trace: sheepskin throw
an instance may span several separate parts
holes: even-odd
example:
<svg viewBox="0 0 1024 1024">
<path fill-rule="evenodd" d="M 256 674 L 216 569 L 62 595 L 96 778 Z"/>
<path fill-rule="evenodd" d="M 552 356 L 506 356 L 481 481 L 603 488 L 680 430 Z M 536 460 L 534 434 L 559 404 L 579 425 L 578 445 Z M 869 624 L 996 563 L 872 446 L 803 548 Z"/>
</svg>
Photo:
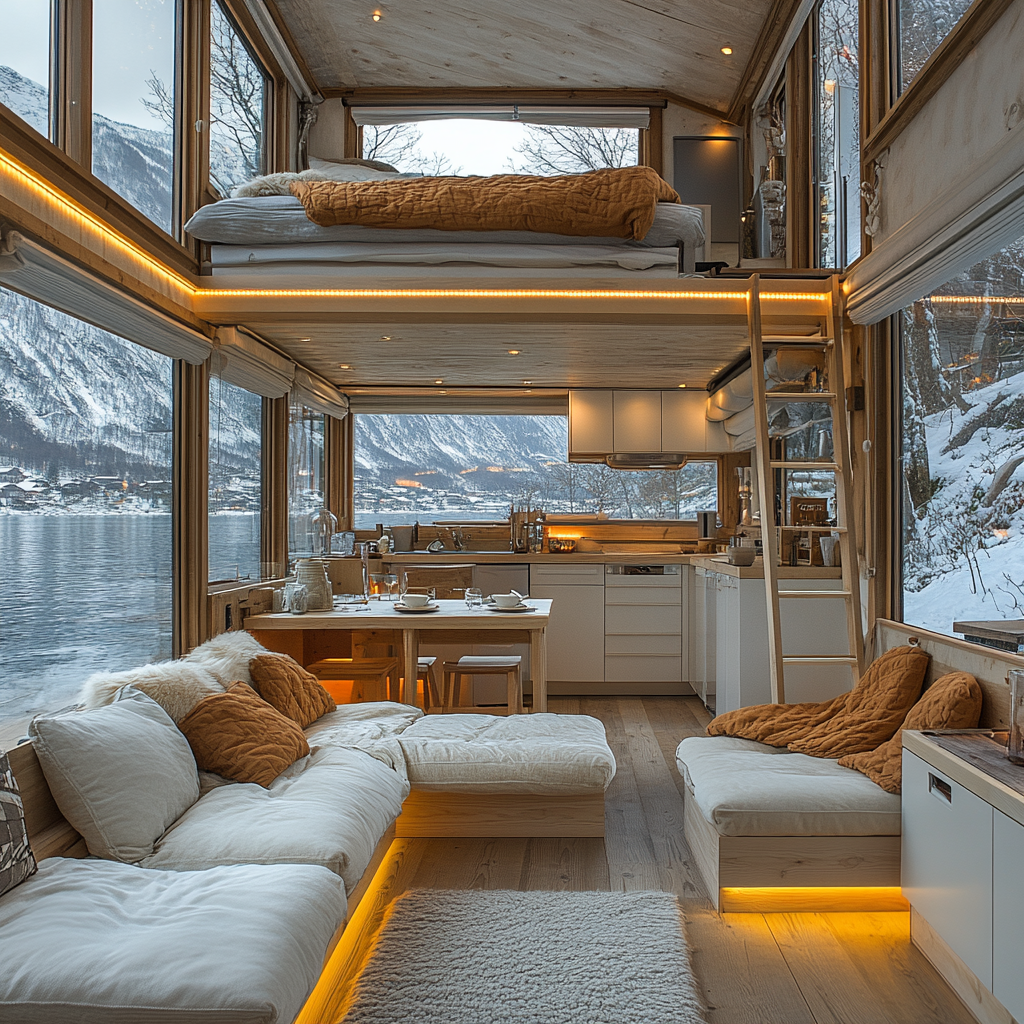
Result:
<svg viewBox="0 0 1024 1024">
<path fill-rule="evenodd" d="M 600 1024 L 701 1024 L 706 1019 L 691 967 L 679 904 L 673 894 L 649 891 L 591 892 L 411 890 L 393 901 L 341 1019 L 342 1024 Z"/>
<path fill-rule="evenodd" d="M 901 793 L 902 733 L 904 729 L 918 730 L 931 729 L 972 729 L 977 727 L 982 708 L 983 696 L 981 689 L 974 676 L 964 672 L 953 672 L 939 678 L 927 689 L 921 699 L 912 707 L 897 733 L 891 739 L 872 750 L 839 758 L 839 765 L 860 771 L 889 793 Z"/>
<path fill-rule="evenodd" d="M 758 741 L 774 746 L 786 746 L 792 751 L 825 758 L 835 758 L 870 750 L 891 739 L 920 695 L 930 656 L 918 648 L 907 646 L 890 650 L 874 661 L 852 691 L 825 702 L 788 705 L 760 705 L 737 709 L 717 717 L 707 726 L 707 735 L 729 735 Z"/>
<path fill-rule="evenodd" d="M 292 181 L 291 191 L 302 203 L 308 218 L 320 226 L 355 224 L 381 228 L 428 228 L 444 230 L 523 230 L 572 235 L 642 239 L 652 227 L 658 202 L 679 203 L 679 195 L 649 166 L 597 170 L 578 175 L 544 176 L 506 174 L 487 177 L 427 177 L 403 182 L 385 181 L 352 182 Z"/>
<path fill-rule="evenodd" d="M 255 657 L 249 664 L 254 688 L 261 698 L 304 729 L 329 712 L 336 710 L 336 703 L 317 678 L 288 655 L 265 654 Z"/>
<path fill-rule="evenodd" d="M 267 788 L 285 768 L 309 753 L 309 746 L 299 726 L 262 700 L 248 684 L 236 683 L 225 692 L 205 698 L 179 725 L 193 751 L 199 768 L 239 782 L 252 782 Z"/>
<path fill-rule="evenodd" d="M 85 681 L 78 700 L 88 710 L 111 704 L 122 687 L 130 686 L 144 693 L 161 706 L 174 722 L 178 723 L 203 699 L 211 694 L 223 692 L 225 688 L 205 667 L 182 660 L 150 664 L 119 672 L 96 672 Z"/>
</svg>

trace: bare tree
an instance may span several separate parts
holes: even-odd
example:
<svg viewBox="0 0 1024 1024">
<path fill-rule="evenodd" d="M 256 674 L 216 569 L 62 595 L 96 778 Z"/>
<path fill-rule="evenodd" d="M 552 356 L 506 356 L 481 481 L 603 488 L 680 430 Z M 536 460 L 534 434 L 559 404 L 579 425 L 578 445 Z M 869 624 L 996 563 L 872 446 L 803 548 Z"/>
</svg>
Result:
<svg viewBox="0 0 1024 1024">
<path fill-rule="evenodd" d="M 575 173 L 603 168 L 635 165 L 637 161 L 639 137 L 637 130 L 537 125 L 530 125 L 526 127 L 526 139 L 514 150 L 523 159 L 509 162 L 511 172 L 545 175 Z"/>
<path fill-rule="evenodd" d="M 366 125 L 363 129 L 363 158 L 382 161 L 390 164 L 401 171 L 417 171 L 428 176 L 454 175 L 459 174 L 462 168 L 453 164 L 446 155 L 435 152 L 426 155 L 420 148 L 422 134 L 412 122 L 390 125 Z"/>
</svg>

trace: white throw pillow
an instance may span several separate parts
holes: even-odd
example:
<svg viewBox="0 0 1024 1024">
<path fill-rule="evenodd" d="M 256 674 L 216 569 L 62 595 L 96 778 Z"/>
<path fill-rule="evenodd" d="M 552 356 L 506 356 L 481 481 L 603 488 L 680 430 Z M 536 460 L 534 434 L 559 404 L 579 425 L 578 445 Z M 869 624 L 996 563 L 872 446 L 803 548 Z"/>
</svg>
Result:
<svg viewBox="0 0 1024 1024">
<path fill-rule="evenodd" d="M 260 644 L 247 632 L 242 630 L 220 634 L 194 649 L 181 660 L 189 665 L 201 668 L 212 674 L 222 685 L 224 689 L 239 681 L 252 685 L 252 680 L 249 670 L 249 662 L 258 655 L 272 653 Z"/>
<path fill-rule="evenodd" d="M 145 693 L 160 705 L 175 723 L 181 721 L 205 696 L 225 691 L 225 686 L 206 668 L 180 659 L 150 664 L 119 672 L 98 672 L 86 679 L 78 700 L 85 708 L 95 708 L 114 702 L 117 692 L 126 686 L 130 686 Z"/>
<path fill-rule="evenodd" d="M 84 838 L 91 854 L 102 858 L 134 863 L 152 854 L 156 840 L 200 797 L 196 762 L 187 741 L 169 716 L 155 701 L 138 691 L 126 687 L 115 702 L 95 709 L 75 710 L 39 715 L 31 723 L 28 731 L 54 799 L 65 817 Z"/>
</svg>

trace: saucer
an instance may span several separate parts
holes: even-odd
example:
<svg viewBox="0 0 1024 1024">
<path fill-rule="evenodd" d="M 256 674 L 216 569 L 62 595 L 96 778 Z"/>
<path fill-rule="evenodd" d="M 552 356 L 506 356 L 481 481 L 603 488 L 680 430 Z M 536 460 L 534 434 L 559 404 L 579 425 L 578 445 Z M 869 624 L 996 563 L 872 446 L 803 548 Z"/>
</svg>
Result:
<svg viewBox="0 0 1024 1024">
<path fill-rule="evenodd" d="M 486 606 L 489 611 L 503 613 L 507 612 L 514 613 L 520 613 L 537 610 L 534 606 L 523 604 L 509 608 L 501 608 L 494 604 L 491 604 Z"/>
<path fill-rule="evenodd" d="M 440 610 L 439 604 L 430 604 L 420 607 L 409 607 L 399 602 L 397 602 L 392 605 L 395 611 L 412 614 L 434 612 Z"/>
</svg>

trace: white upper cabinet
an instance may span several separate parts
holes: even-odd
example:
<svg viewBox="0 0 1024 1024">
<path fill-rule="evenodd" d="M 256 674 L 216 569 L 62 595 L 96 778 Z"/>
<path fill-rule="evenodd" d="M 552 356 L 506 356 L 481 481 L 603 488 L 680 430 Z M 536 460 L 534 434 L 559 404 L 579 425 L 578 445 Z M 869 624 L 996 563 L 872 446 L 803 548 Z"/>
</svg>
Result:
<svg viewBox="0 0 1024 1024">
<path fill-rule="evenodd" d="M 703 391 L 678 390 L 661 392 L 662 417 L 661 430 L 661 450 L 667 452 L 702 452 L 708 450 L 707 423 L 705 412 L 707 393 Z"/>
<path fill-rule="evenodd" d="M 613 392 L 613 451 L 617 453 L 651 453 L 663 451 L 662 444 L 662 392 L 642 390 L 618 390 Z"/>
<path fill-rule="evenodd" d="M 569 448 L 571 453 L 595 455 L 603 455 L 613 451 L 613 392 L 606 390 L 569 390 Z"/>
</svg>

